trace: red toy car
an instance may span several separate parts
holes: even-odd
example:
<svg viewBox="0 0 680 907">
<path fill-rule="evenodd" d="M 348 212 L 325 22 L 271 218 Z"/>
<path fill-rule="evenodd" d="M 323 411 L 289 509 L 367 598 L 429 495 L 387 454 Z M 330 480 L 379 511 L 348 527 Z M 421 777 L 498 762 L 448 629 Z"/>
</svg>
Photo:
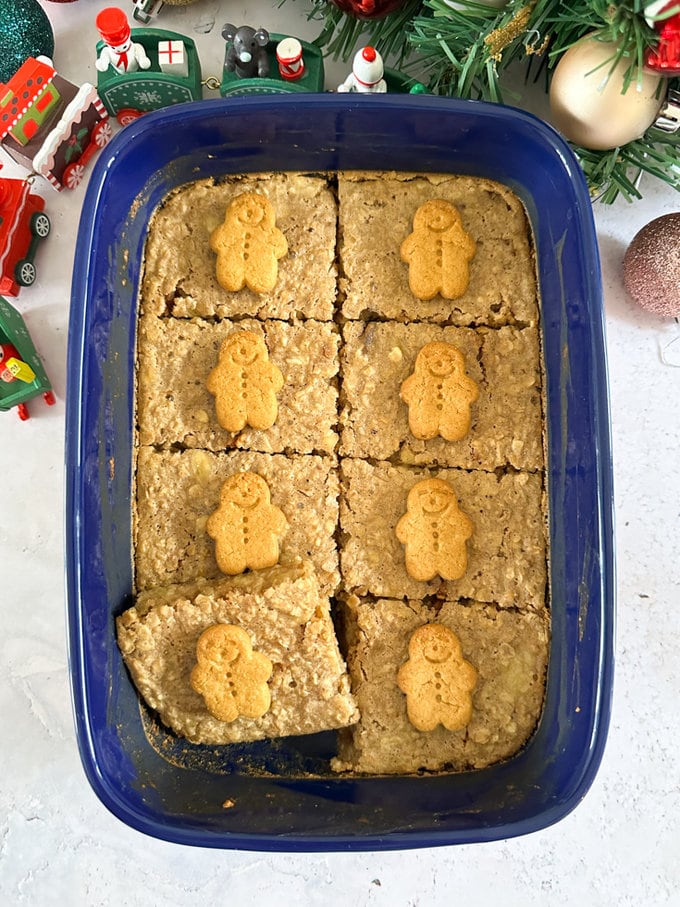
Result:
<svg viewBox="0 0 680 907">
<path fill-rule="evenodd" d="M 0 178 L 0 295 L 17 296 L 21 287 L 30 286 L 36 279 L 36 270 L 33 262 L 38 244 L 41 240 L 47 237 L 50 231 L 50 220 L 44 212 L 44 200 L 39 196 L 30 192 L 30 180 Z"/>
</svg>

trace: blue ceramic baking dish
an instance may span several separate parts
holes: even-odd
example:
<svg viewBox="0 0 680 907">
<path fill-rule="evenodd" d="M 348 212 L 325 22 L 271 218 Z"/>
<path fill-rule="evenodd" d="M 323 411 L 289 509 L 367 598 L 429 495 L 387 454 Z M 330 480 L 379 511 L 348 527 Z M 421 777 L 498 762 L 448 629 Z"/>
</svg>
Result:
<svg viewBox="0 0 680 907">
<path fill-rule="evenodd" d="M 574 808 L 586 793 L 600 764 L 608 726 L 612 688 L 614 619 L 613 504 L 608 399 L 599 262 L 589 196 L 577 162 L 562 139 L 539 119 L 507 107 L 424 96 L 340 96 L 331 94 L 251 97 L 200 102 L 154 112 L 125 127 L 99 156 L 85 198 L 76 251 L 69 336 L 66 447 L 66 535 L 70 664 L 77 736 L 86 775 L 102 802 L 125 823 L 152 836 L 191 845 L 262 850 L 377 850 L 487 841 L 528 833 L 554 823 Z M 252 171 L 344 168 L 443 171 L 489 177 L 509 185 L 523 200 L 534 231 L 541 298 L 546 387 L 552 637 L 544 712 L 536 733 L 516 758 L 480 771 L 417 777 L 337 777 L 326 766 L 335 741 L 332 734 L 218 748 L 191 747 L 163 732 L 140 705 L 117 648 L 113 617 L 131 603 L 131 502 L 136 301 L 147 224 L 156 205 L 174 187 L 201 177 Z"/>
</svg>

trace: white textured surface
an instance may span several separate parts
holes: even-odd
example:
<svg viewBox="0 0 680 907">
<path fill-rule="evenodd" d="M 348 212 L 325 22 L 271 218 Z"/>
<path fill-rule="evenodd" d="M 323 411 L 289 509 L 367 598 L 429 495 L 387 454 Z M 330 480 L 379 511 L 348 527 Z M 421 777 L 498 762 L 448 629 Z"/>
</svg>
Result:
<svg viewBox="0 0 680 907">
<path fill-rule="evenodd" d="M 601 769 L 586 799 L 558 825 L 525 838 L 483 845 L 383 854 L 269 855 L 184 848 L 140 836 L 110 815 L 91 792 L 79 762 L 72 723 L 65 648 L 62 523 L 64 395 L 67 321 L 74 239 L 84 187 L 59 195 L 41 184 L 54 231 L 37 258 L 39 281 L 20 295 L 17 303 L 45 360 L 59 402 L 50 410 L 33 402 L 31 421 L 21 424 L 14 413 L 0 413 L 0 469 L 5 487 L 0 538 L 3 590 L 0 600 L 0 903 L 8 905 L 95 905 L 296 903 L 314 905 L 542 905 L 659 905 L 680 903 L 680 708 L 680 502 L 680 370 L 662 362 L 661 349 L 678 337 L 666 354 L 680 364 L 680 325 L 641 313 L 624 295 L 620 260 L 636 231 L 655 216 L 680 209 L 680 197 L 662 185 L 646 181 L 643 202 L 596 208 L 605 289 L 615 462 L 618 565 L 617 671 L 611 732 Z M 204 60 L 204 76 L 219 68 L 219 27 L 226 18 L 313 37 L 317 30 L 305 19 L 306 4 L 289 0 L 281 10 L 265 0 L 251 6 L 202 0 L 193 9 L 162 12 L 157 24 L 195 36 Z M 64 5 L 43 2 L 55 28 L 57 70 L 75 81 L 94 78 L 94 16 L 103 0 L 82 0 Z M 215 15 L 218 23 L 210 36 L 194 35 L 194 24 Z M 330 66 L 331 78 L 340 81 L 347 67 Z"/>
</svg>

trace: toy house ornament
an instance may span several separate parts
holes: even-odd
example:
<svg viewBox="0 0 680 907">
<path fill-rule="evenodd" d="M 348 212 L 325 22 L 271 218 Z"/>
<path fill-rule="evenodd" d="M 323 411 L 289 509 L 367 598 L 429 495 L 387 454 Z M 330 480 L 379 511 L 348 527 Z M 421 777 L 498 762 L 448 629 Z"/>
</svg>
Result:
<svg viewBox="0 0 680 907">
<path fill-rule="evenodd" d="M 61 77 L 48 59 L 29 57 L 6 84 L 0 84 L 0 144 L 15 161 L 47 179 L 55 189 L 74 188 L 82 181 L 84 169 L 91 157 L 109 141 L 111 132 L 108 115 L 94 86 L 87 82 L 79 86 Z"/>
<path fill-rule="evenodd" d="M 383 61 L 379 53 L 372 46 L 367 46 L 358 50 L 353 59 L 352 71 L 338 88 L 338 92 L 371 93 L 383 93 L 388 91 L 384 77 L 384 68 Z"/>
</svg>

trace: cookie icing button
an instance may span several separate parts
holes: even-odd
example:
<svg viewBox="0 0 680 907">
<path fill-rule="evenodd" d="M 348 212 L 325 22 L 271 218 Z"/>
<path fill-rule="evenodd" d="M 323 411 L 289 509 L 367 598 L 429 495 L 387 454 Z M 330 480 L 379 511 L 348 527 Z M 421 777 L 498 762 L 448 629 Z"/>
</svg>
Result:
<svg viewBox="0 0 680 907">
<path fill-rule="evenodd" d="M 206 707 L 215 718 L 230 723 L 240 716 L 248 718 L 260 718 L 270 709 L 271 697 L 267 684 L 272 672 L 272 662 L 266 655 L 253 650 L 249 634 L 241 627 L 225 624 L 216 624 L 204 630 L 198 640 L 196 651 L 197 663 L 192 670 L 190 680 L 192 688 L 203 697 Z"/>
<path fill-rule="evenodd" d="M 288 529 L 288 523 L 282 511 L 270 502 L 270 488 L 261 476 L 247 471 L 230 476 L 222 485 L 219 508 L 208 517 L 206 528 L 209 536 L 215 540 L 215 552 L 217 564 L 222 572 L 228 575 L 240 574 L 249 568 L 255 570 L 274 566 L 279 561 L 279 541 Z"/>
<path fill-rule="evenodd" d="M 258 294 L 270 292 L 275 288 L 278 275 L 278 260 L 287 254 L 288 248 L 285 236 L 275 225 L 275 211 L 267 197 L 257 193 L 243 193 L 231 201 L 226 212 L 224 222 L 213 230 L 210 236 L 210 246 L 217 255 L 216 274 L 219 284 L 225 289 L 232 292 L 239 291 L 245 286 Z"/>
<path fill-rule="evenodd" d="M 223 341 L 220 349 L 218 365 L 207 376 L 206 387 L 215 398 L 217 417 L 221 426 L 231 432 L 241 431 L 246 425 L 259 430 L 266 430 L 275 423 L 278 413 L 278 403 L 276 395 L 283 386 L 284 380 L 280 369 L 271 362 L 263 338 L 252 332 L 244 330 L 232 334 Z"/>
<path fill-rule="evenodd" d="M 474 257 L 476 245 L 473 239 L 464 229 L 460 215 L 456 207 L 443 199 L 434 199 L 426 202 L 417 209 L 413 221 L 413 232 L 401 243 L 400 252 L 402 260 L 409 264 L 409 285 L 413 295 L 422 300 L 430 300 L 439 293 L 444 299 L 455 299 L 465 294 L 469 281 L 469 261 Z"/>
<path fill-rule="evenodd" d="M 431 342 L 422 347 L 417 356 L 413 373 L 402 383 L 400 395 L 409 408 L 408 416 L 410 432 L 418 439 L 427 440 L 440 435 L 447 441 L 460 440 L 469 432 L 471 421 L 470 405 L 479 397 L 479 389 L 476 382 L 466 374 L 464 356 L 457 348 L 447 342 Z"/>
<path fill-rule="evenodd" d="M 459 639 L 453 631 L 441 624 L 427 624 L 414 631 L 410 638 L 408 648 L 409 658 L 398 670 L 397 681 L 400 690 L 406 694 L 406 707 L 409 721 L 418 730 L 426 732 L 434 730 L 440 724 L 449 731 L 460 730 L 468 725 L 472 716 L 473 706 L 471 694 L 477 684 L 477 670 L 463 656 Z"/>
<path fill-rule="evenodd" d="M 472 536 L 473 524 L 469 517 L 460 510 L 454 491 L 444 479 L 433 478 L 419 481 L 410 490 L 407 497 L 407 511 L 399 520 L 395 529 L 398 540 L 405 546 L 405 564 L 408 574 L 415 580 L 426 582 L 438 575 L 445 580 L 461 579 L 467 568 L 467 558 L 466 541 Z"/>
</svg>

